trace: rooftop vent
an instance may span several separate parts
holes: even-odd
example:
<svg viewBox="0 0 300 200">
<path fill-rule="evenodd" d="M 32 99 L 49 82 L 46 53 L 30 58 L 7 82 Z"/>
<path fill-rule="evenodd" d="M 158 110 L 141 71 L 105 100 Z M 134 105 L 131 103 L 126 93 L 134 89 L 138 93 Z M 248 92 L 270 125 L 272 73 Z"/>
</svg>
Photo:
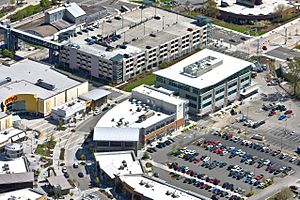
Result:
<svg viewBox="0 0 300 200">
<path fill-rule="evenodd" d="M 0 86 L 5 84 L 11 82 L 12 79 L 10 77 L 6 77 L 5 79 L 0 80 Z"/>
<path fill-rule="evenodd" d="M 45 82 L 44 81 L 43 79 L 38 79 L 36 83 L 34 84 L 45 89 L 50 90 L 54 90 L 55 89 L 55 85 Z"/>
</svg>

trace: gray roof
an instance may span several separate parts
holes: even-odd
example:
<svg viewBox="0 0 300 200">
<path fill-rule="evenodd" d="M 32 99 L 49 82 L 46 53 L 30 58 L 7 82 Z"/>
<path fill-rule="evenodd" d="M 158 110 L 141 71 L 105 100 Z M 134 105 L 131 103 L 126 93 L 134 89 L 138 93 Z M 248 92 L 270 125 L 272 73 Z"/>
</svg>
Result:
<svg viewBox="0 0 300 200">
<path fill-rule="evenodd" d="M 78 97 L 80 98 L 87 101 L 93 100 L 95 101 L 107 96 L 112 93 L 108 91 L 103 89 L 94 89 Z"/>
<path fill-rule="evenodd" d="M 10 77 L 12 82 L 0 86 L 0 101 L 7 97 L 6 93 L 9 93 L 9 96 L 15 93 L 21 93 L 26 94 L 30 93 L 36 94 L 41 98 L 47 98 L 61 92 L 76 86 L 80 84 L 80 82 L 74 80 L 54 70 L 49 66 L 41 63 L 26 59 L 11 65 L 10 67 L 0 65 L 0 80 Z M 41 87 L 34 85 L 40 78 L 46 83 L 54 85 L 56 87 L 52 90 L 47 90 Z"/>
<path fill-rule="evenodd" d="M 53 186 L 58 185 L 60 186 L 62 190 L 67 190 L 73 188 L 67 180 L 63 175 L 59 175 L 61 176 L 52 176 L 48 178 L 47 179 L 50 185 Z"/>
<path fill-rule="evenodd" d="M 6 117 L 8 114 L 4 112 L 1 112 L 0 110 L 0 119 Z"/>
<path fill-rule="evenodd" d="M 140 133 L 139 132 L 139 128 L 125 128 L 107 127 L 95 127 L 94 131 L 93 140 L 96 141 L 139 141 L 139 137 Z"/>
<path fill-rule="evenodd" d="M 73 3 L 69 3 L 71 4 L 66 4 L 65 6 L 67 11 L 71 14 L 76 18 L 87 14 L 86 13 L 80 6 L 77 5 L 79 4 Z"/>
<path fill-rule="evenodd" d="M 24 173 L 5 174 L 0 174 L 0 185 L 3 184 L 11 184 L 18 183 L 33 182 L 34 180 L 34 173 L 32 172 L 26 172 Z"/>
</svg>

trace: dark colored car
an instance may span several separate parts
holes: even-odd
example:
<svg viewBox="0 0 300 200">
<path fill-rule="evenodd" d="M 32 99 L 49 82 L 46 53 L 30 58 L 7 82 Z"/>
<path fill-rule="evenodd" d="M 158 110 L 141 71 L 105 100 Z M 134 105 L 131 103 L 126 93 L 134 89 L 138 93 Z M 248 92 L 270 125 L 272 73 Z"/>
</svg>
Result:
<svg viewBox="0 0 300 200">
<path fill-rule="evenodd" d="M 83 176 L 84 178 L 84 174 L 81 172 L 79 172 L 78 175 L 78 177 L 82 178 Z"/>
</svg>

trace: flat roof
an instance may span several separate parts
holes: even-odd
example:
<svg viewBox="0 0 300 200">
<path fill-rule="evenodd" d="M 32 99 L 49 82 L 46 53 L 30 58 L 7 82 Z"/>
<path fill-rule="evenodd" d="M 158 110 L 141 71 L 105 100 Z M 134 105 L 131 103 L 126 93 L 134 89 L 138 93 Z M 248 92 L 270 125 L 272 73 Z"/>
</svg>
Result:
<svg viewBox="0 0 300 200">
<path fill-rule="evenodd" d="M 64 4 L 66 10 L 72 14 L 75 18 L 85 15 L 86 15 L 86 12 L 76 3 L 73 2 L 69 4 Z"/>
<path fill-rule="evenodd" d="M 194 24 L 196 20 L 157 8 L 156 12 L 154 7 L 147 7 L 142 10 L 142 18 L 143 22 L 141 24 L 141 9 L 136 9 L 124 14 L 118 19 L 107 20 L 106 22 L 100 22 L 99 27 L 94 30 L 75 37 L 71 37 L 67 43 L 76 44 L 80 46 L 80 51 L 82 51 L 104 57 L 109 59 L 119 54 L 137 55 L 147 49 L 147 46 L 155 47 L 161 44 L 163 44 L 171 40 L 189 33 L 188 28 L 198 29 L 202 28 Z M 112 41 L 109 45 L 115 48 L 111 51 L 106 51 L 106 47 L 96 44 L 90 45 L 84 40 L 88 37 L 100 35 L 105 36 L 112 35 L 110 34 L 116 33 L 122 37 L 116 41 Z M 123 44 L 124 42 L 128 43 L 127 49 L 123 49 L 117 48 L 117 46 Z M 154 19 L 155 12 L 161 19 Z M 155 37 L 149 35 L 155 34 Z"/>
<path fill-rule="evenodd" d="M 20 157 L 22 158 L 19 158 L 11 160 L 1 160 L 0 163 L 0 180 L 2 179 L 2 175 L 5 175 L 9 173 L 11 174 L 26 173 L 27 171 L 27 169 L 24 158 Z M 9 165 L 8 166 L 7 170 L 4 170 L 3 166 L 5 165 Z"/>
<path fill-rule="evenodd" d="M 253 64 L 249 62 L 230 56 L 214 51 L 208 49 L 204 49 L 173 65 L 168 68 L 164 69 L 154 72 L 154 74 L 163 77 L 179 82 L 183 84 L 191 86 L 195 88 L 202 89 L 213 85 L 225 79 L 239 71 Z M 183 74 L 183 68 L 196 62 L 204 58 L 209 57 L 207 56 L 212 56 L 216 58 L 220 59 L 224 62 L 220 65 L 207 72 L 195 78 Z"/>
<path fill-rule="evenodd" d="M 34 180 L 34 173 L 32 172 L 25 172 L 23 173 L 6 174 L 0 174 L 0 185 L 3 184 L 11 184 L 18 183 L 33 182 Z"/>
<path fill-rule="evenodd" d="M 160 88 L 156 88 L 146 85 L 143 84 L 143 85 L 137 87 L 132 90 L 133 92 L 137 92 L 148 96 L 153 99 L 161 100 L 165 102 L 167 102 L 174 105 L 179 105 L 187 101 L 187 100 L 181 98 L 177 96 L 173 96 L 170 92 L 169 90 L 164 90 Z"/>
<path fill-rule="evenodd" d="M 218 9 L 231 13 L 242 15 L 267 15 L 274 13 L 275 9 L 275 7 L 281 4 L 286 6 L 291 7 L 291 6 L 289 3 L 289 1 L 283 0 L 262 0 L 263 4 L 259 5 L 254 5 L 254 8 L 252 8 L 238 4 L 236 4 L 236 0 L 217 0 Z M 221 3 L 222 1 L 227 3 L 230 6 L 226 7 L 221 7 Z"/>
<path fill-rule="evenodd" d="M 51 14 L 64 10 L 65 10 L 65 7 L 63 6 L 47 11 L 46 13 Z"/>
<path fill-rule="evenodd" d="M 73 188 L 67 180 L 63 175 L 59 175 L 61 176 L 52 176 L 47 178 L 47 180 L 51 186 L 55 186 L 58 185 L 60 186 L 62 190 L 67 190 Z"/>
<path fill-rule="evenodd" d="M 0 86 L 0 103 L 4 99 L 14 94 L 37 94 L 39 98 L 45 99 L 50 97 L 56 94 L 64 91 L 68 89 L 76 86 L 80 84 L 80 82 L 74 80 L 54 70 L 49 66 L 44 64 L 27 59 L 18 62 L 9 66 L 0 65 L 0 80 L 5 79 L 8 77 L 11 78 L 11 81 L 5 84 Z M 55 85 L 53 90 L 48 90 L 34 84 L 40 79 L 49 84 Z"/>
<path fill-rule="evenodd" d="M 103 127 L 95 127 L 93 136 L 93 140 L 96 141 L 139 141 L 139 139 L 140 133 L 139 128 L 121 128 Z"/>
<path fill-rule="evenodd" d="M 100 167 L 109 177 L 113 179 L 116 175 L 137 174 L 144 174 L 143 169 L 140 162 L 135 156 L 133 151 L 119 151 L 115 152 L 111 152 L 95 153 L 95 158 L 97 162 L 98 162 Z M 119 168 L 121 167 L 119 166 L 123 166 L 124 160 L 126 163 L 126 167 Z"/>
<path fill-rule="evenodd" d="M 91 101 L 91 100 L 95 101 L 107 96 L 110 94 L 111 94 L 111 92 L 104 89 L 102 89 L 96 88 L 98 89 L 94 89 L 78 97 L 80 98 L 87 101 Z"/>
<path fill-rule="evenodd" d="M 100 119 L 97 124 L 96 127 L 103 127 L 124 128 L 146 128 L 167 118 L 171 116 L 170 115 L 157 111 L 151 110 L 150 108 L 146 110 L 147 109 L 143 108 L 135 103 L 133 103 L 128 100 L 125 101 L 117 105 L 110 110 L 101 118 Z M 153 112 L 154 114 L 145 120 L 141 122 L 138 122 L 140 116 L 148 112 Z M 121 125 L 120 121 L 122 121 Z"/>
<path fill-rule="evenodd" d="M 22 133 L 24 133 L 24 131 L 11 127 L 11 128 L 6 129 L 0 132 L 0 144 L 2 144 L 9 141 L 11 139 L 15 136 L 20 135 Z"/>
<path fill-rule="evenodd" d="M 25 199 L 29 200 L 33 199 L 37 200 L 37 199 L 41 200 L 44 199 L 40 197 L 46 196 L 44 197 L 48 196 L 45 194 L 30 188 L 24 188 L 26 189 L 15 190 L 13 191 L 0 194 L 0 199 L 7 199 L 7 200 L 11 198 L 25 200 Z M 46 197 L 45 199 L 47 199 Z"/>
<path fill-rule="evenodd" d="M 66 116 L 70 116 L 76 113 L 77 112 L 82 110 L 86 108 L 86 102 L 82 100 L 76 99 L 73 100 L 68 102 L 67 102 L 59 106 L 53 108 L 51 109 L 59 112 L 60 111 L 65 111 L 66 115 Z"/>
<path fill-rule="evenodd" d="M 150 199 L 154 199 L 175 200 L 173 199 L 180 200 L 200 200 L 198 199 L 205 200 L 209 200 L 210 198 L 197 194 L 190 192 L 166 183 L 165 181 L 156 178 L 152 178 L 144 175 L 122 175 L 124 176 L 120 176 L 121 181 L 124 182 L 136 192 L 145 195 L 143 196 Z"/>
</svg>

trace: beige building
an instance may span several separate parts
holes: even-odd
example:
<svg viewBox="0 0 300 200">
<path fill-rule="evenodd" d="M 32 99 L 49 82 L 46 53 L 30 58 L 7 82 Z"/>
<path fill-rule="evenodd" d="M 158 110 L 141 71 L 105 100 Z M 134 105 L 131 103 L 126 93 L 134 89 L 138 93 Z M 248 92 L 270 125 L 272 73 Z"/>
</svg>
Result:
<svg viewBox="0 0 300 200">
<path fill-rule="evenodd" d="M 3 112 L 0 112 L 0 131 L 7 129 L 11 127 L 12 127 L 12 116 L 13 115 L 9 114 Z"/>
</svg>

